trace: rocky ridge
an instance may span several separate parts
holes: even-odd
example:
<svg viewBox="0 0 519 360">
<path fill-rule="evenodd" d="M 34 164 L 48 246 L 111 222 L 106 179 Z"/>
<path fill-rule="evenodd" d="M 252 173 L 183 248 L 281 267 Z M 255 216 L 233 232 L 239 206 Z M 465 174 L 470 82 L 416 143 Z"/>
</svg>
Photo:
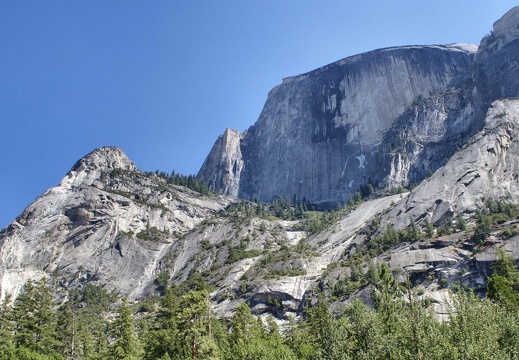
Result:
<svg viewBox="0 0 519 360">
<path fill-rule="evenodd" d="M 141 297 L 156 277 L 156 268 L 169 242 L 191 229 L 214 213 L 224 208 L 231 200 L 225 197 L 205 198 L 183 187 L 167 185 L 165 181 L 153 176 L 147 176 L 138 170 L 120 149 L 113 147 L 105 147 L 94 151 L 78 161 L 57 187 L 50 189 L 43 194 L 14 221 L 0 233 L 0 275 L 2 296 L 7 292 L 15 295 L 26 280 L 35 277 L 58 275 L 63 279 L 63 286 L 67 287 L 85 281 L 97 281 L 115 291 L 125 294 L 132 298 Z"/>
</svg>

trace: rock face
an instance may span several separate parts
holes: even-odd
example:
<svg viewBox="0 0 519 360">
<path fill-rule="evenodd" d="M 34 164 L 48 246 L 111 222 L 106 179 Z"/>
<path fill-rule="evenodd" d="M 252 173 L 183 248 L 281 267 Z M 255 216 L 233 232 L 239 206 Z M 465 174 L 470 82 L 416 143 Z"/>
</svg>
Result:
<svg viewBox="0 0 519 360">
<path fill-rule="evenodd" d="M 206 169 L 206 172 L 212 176 L 212 180 L 207 182 L 210 186 L 212 191 L 220 190 L 225 194 L 235 197 L 239 197 L 239 190 L 240 178 L 244 163 L 242 157 L 240 143 L 243 136 L 238 131 L 231 129 L 227 129 L 224 134 L 218 138 L 214 145 L 210 154 L 204 163 L 202 167 Z"/>
<path fill-rule="evenodd" d="M 519 62 L 516 57 L 519 50 L 519 8 L 515 7 L 494 24 L 494 31 L 483 39 L 480 46 L 455 44 L 446 46 L 411 46 L 383 49 L 347 58 L 303 75 L 288 78 L 270 92 L 264 108 L 258 120 L 240 139 L 238 152 L 235 145 L 227 154 L 217 143 L 199 172 L 198 176 L 223 193 L 244 198 L 256 198 L 269 203 L 276 196 L 298 196 L 316 204 L 334 204 L 348 201 L 353 194 L 364 186 L 387 188 L 417 184 L 438 169 L 473 135 L 482 128 L 486 112 L 493 101 L 503 98 L 519 96 Z M 230 158 L 241 165 L 238 169 L 228 165 Z M 241 152 L 241 159 L 235 158 Z"/>
<path fill-rule="evenodd" d="M 167 185 L 164 180 L 141 173 L 119 148 L 105 147 L 94 151 L 78 161 L 58 186 L 45 192 L 14 221 L 0 233 L 0 280 L 2 297 L 6 292 L 15 295 L 27 279 L 45 276 L 61 276 L 64 287 L 77 285 L 84 281 L 96 281 L 112 290 L 135 298 L 143 295 L 156 277 L 157 266 L 168 246 L 180 236 L 229 203 L 229 199 L 221 197 L 203 198 L 188 189 Z"/>
<path fill-rule="evenodd" d="M 399 217 L 403 220 L 399 227 L 405 227 L 410 218 L 419 221 L 428 217 L 435 225 L 442 225 L 447 218 L 451 217 L 456 213 L 473 213 L 481 207 L 483 198 L 505 199 L 516 203 L 519 199 L 519 100 L 498 100 L 493 103 L 486 116 L 484 128 L 478 133 L 461 149 L 451 157 L 449 161 L 429 178 L 424 181 L 415 189 L 411 193 L 405 202 L 398 204 L 387 216 L 388 222 L 399 223 Z"/>
<path fill-rule="evenodd" d="M 474 77 L 476 81 L 476 87 L 478 95 L 482 102 L 483 106 L 487 107 L 494 101 L 498 99 L 519 96 L 519 63 L 517 56 L 519 49 L 519 7 L 515 7 L 507 13 L 499 20 L 494 23 L 492 34 L 483 38 L 478 54 L 477 59 Z"/>
<path fill-rule="evenodd" d="M 238 152 L 222 153 L 219 139 L 201 169 L 198 176 L 223 193 L 230 194 L 227 185 L 232 177 L 236 180 L 232 193 L 244 198 L 256 198 L 269 202 L 277 195 L 296 195 L 311 202 L 344 202 L 361 186 L 373 180 L 378 165 L 374 159 L 378 147 L 397 118 L 417 99 L 427 98 L 457 85 L 469 70 L 474 60 L 476 47 L 467 45 L 450 45 L 446 46 L 415 46 L 383 49 L 347 58 L 306 74 L 285 79 L 270 92 L 264 108 L 256 124 L 247 130 L 240 142 L 242 170 L 238 175 L 229 168 L 225 159 L 232 158 Z"/>
</svg>

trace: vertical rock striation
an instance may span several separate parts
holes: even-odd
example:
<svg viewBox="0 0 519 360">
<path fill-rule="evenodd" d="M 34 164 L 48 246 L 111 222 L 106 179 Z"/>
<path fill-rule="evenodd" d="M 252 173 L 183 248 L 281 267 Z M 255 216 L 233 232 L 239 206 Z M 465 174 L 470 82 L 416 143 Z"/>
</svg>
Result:
<svg viewBox="0 0 519 360">
<path fill-rule="evenodd" d="M 392 127 L 394 122 L 414 101 L 440 93 L 459 84 L 472 65 L 477 47 L 468 45 L 450 45 L 446 46 L 411 46 L 382 49 L 344 59 L 303 75 L 288 78 L 270 92 L 263 110 L 258 120 L 240 139 L 241 160 L 235 162 L 243 165 L 240 172 L 231 171 L 228 160 L 238 154 L 234 147 L 231 154 L 223 152 L 219 139 L 198 175 L 213 187 L 225 193 L 245 198 L 256 198 L 268 202 L 278 195 L 295 195 L 314 203 L 329 203 L 344 202 L 361 186 L 374 181 L 378 164 L 374 159 L 374 155 L 388 130 Z"/>
<path fill-rule="evenodd" d="M 453 44 L 444 46 L 411 46 L 382 49 L 347 58 L 305 74 L 288 78 L 271 91 L 258 121 L 240 137 L 238 152 L 236 142 L 229 152 L 217 142 L 198 175 L 212 186 L 226 194 L 269 202 L 278 195 L 287 196 L 295 195 L 316 204 L 334 204 L 347 201 L 353 193 L 369 185 L 381 188 L 399 187 L 419 183 L 438 169 L 475 134 L 483 128 L 487 111 L 495 100 L 519 97 L 519 7 L 515 7 L 494 23 L 492 34 L 483 37 L 480 45 Z M 231 163 L 240 164 L 239 171 L 235 171 Z"/>
<path fill-rule="evenodd" d="M 242 135 L 239 131 L 231 129 L 226 129 L 225 133 L 219 137 L 213 146 L 212 150 L 202 166 L 207 177 L 205 179 L 210 185 L 212 191 L 219 190 L 231 196 L 239 197 L 239 189 L 240 177 L 243 167 L 243 162 L 240 145 Z"/>
</svg>

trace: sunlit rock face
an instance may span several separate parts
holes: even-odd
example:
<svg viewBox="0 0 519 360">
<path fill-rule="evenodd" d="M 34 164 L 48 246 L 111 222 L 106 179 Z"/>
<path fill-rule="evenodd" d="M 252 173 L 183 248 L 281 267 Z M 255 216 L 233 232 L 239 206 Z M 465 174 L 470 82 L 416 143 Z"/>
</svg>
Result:
<svg viewBox="0 0 519 360">
<path fill-rule="evenodd" d="M 457 213 L 473 213 L 482 206 L 483 199 L 487 198 L 502 199 L 516 203 L 519 198 L 519 144 L 517 134 L 519 134 L 519 100 L 497 100 L 492 104 L 486 115 L 483 129 L 473 136 L 465 146 L 453 155 L 445 165 L 437 170 L 430 178 L 424 181 L 414 189 L 405 201 L 399 204 L 387 214 L 387 221 L 401 228 L 405 228 L 410 218 L 417 220 L 428 218 L 436 225 L 442 225 L 448 218 L 453 216 Z"/>
<path fill-rule="evenodd" d="M 7 294 L 16 295 L 26 280 L 45 277 L 62 279 L 60 285 L 65 288 L 78 286 L 85 281 L 93 281 L 106 287 L 110 290 L 135 298 L 142 296 L 152 285 L 157 275 L 157 268 L 164 254 L 181 235 L 191 230 L 202 221 L 229 204 L 229 200 L 223 197 L 204 198 L 186 188 L 166 184 L 163 179 L 141 173 L 121 149 L 114 147 L 104 147 L 95 150 L 77 162 L 57 187 L 49 189 L 24 210 L 22 214 L 0 233 L 0 298 Z"/>
<path fill-rule="evenodd" d="M 221 150 L 218 141 L 198 175 L 211 185 L 225 193 L 243 197 L 270 201 L 277 195 L 295 195 L 314 203 L 333 203 L 346 201 L 361 186 L 373 181 L 378 165 L 374 158 L 374 154 L 393 123 L 415 101 L 433 96 L 458 85 L 469 70 L 475 57 L 477 47 L 459 44 L 446 46 L 413 46 L 382 49 L 344 59 L 306 74 L 288 78 L 270 92 L 263 110 L 257 122 L 240 139 L 241 160 L 243 165 L 238 179 L 228 166 L 219 167 L 214 164 L 222 161 L 209 159 L 233 157 L 226 153 L 216 156 Z M 226 184 L 234 177 L 239 185 L 229 189 Z"/>
<path fill-rule="evenodd" d="M 397 187 L 403 185 L 419 184 L 447 162 L 454 155 L 477 133 L 484 130 L 492 122 L 487 113 L 495 101 L 501 99 L 513 99 L 519 97 L 519 7 L 515 7 L 495 23 L 493 33 L 484 37 L 478 49 L 476 59 L 466 76 L 457 86 L 416 102 L 395 120 L 391 129 L 384 135 L 384 139 L 377 153 L 375 174 L 373 178 L 380 187 Z"/>
<path fill-rule="evenodd" d="M 474 75 L 476 82 L 477 93 L 482 102 L 483 106 L 488 107 L 493 101 L 498 99 L 519 96 L 519 7 L 515 7 L 494 23 L 492 34 L 486 36 L 482 39 L 477 58 L 477 64 Z"/>
<path fill-rule="evenodd" d="M 57 187 L 47 190 L 7 227 L 0 231 L 0 299 L 7 293 L 16 295 L 26 280 L 47 277 L 62 291 L 91 283 L 135 300 L 160 291 L 156 280 L 161 275 L 171 284 L 179 284 L 199 274 L 215 288 L 211 294 L 213 309 L 221 316 L 229 316 L 240 303 L 247 301 L 255 314 L 270 312 L 281 318 L 288 313 L 299 314 L 315 294 L 314 288 L 325 289 L 349 272 L 339 264 L 369 238 L 365 229 L 386 229 L 389 224 L 396 229 L 406 229 L 412 220 L 422 230 L 426 219 L 438 227 L 460 214 L 470 220 L 471 214 L 482 208 L 484 198 L 502 199 L 516 203 L 519 199 L 519 7 L 512 9 L 494 24 L 494 32 L 483 39 L 479 48 L 468 45 L 408 47 L 384 49 L 348 58 L 303 75 L 289 78 L 271 91 L 258 122 L 244 133 L 229 129 L 216 142 L 199 174 L 213 189 L 235 197 L 256 198 L 267 202 L 277 195 L 295 195 L 314 203 L 329 204 L 345 201 L 363 185 L 386 188 L 415 184 L 410 192 L 368 199 L 318 233 L 307 232 L 306 219 L 283 220 L 245 210 L 241 215 L 228 206 L 239 201 L 223 194 L 206 196 L 170 182 L 167 177 L 140 172 L 119 147 L 102 147 L 79 160 Z M 442 274 L 448 285 L 464 281 L 464 285 L 481 288 L 500 247 L 519 260 L 519 235 L 503 240 L 496 231 L 491 237 L 494 246 L 469 250 L 460 245 L 474 230 L 467 232 L 457 232 L 437 239 L 400 244 L 371 260 L 387 262 L 395 270 L 428 276 L 428 270 Z M 425 294 L 441 303 L 445 289 L 435 280 L 426 284 Z M 360 297 L 368 300 L 369 288 L 363 288 Z M 238 250 L 249 252 L 245 257 L 235 256 Z"/>
<path fill-rule="evenodd" d="M 443 46 L 411 46 L 382 49 L 344 59 L 305 74 L 288 78 L 270 92 L 263 110 L 257 122 L 232 142 L 232 146 L 223 147 L 218 140 L 199 173 L 199 177 L 209 183 L 212 188 L 226 194 L 269 202 L 276 196 L 296 196 L 315 204 L 330 205 L 348 201 L 354 193 L 370 185 L 378 189 L 416 185 L 431 175 L 439 168 L 475 134 L 483 128 L 487 111 L 495 100 L 519 97 L 519 7 L 515 7 L 495 22 L 492 33 L 484 37 L 480 45 L 454 44 Z"/>
<path fill-rule="evenodd" d="M 209 155 L 202 166 L 205 179 L 210 185 L 212 191 L 218 190 L 225 194 L 236 197 L 239 196 L 240 175 L 243 168 L 243 162 L 240 145 L 241 140 L 243 136 L 239 131 L 231 129 L 226 129 L 225 133 L 217 139 Z"/>
</svg>

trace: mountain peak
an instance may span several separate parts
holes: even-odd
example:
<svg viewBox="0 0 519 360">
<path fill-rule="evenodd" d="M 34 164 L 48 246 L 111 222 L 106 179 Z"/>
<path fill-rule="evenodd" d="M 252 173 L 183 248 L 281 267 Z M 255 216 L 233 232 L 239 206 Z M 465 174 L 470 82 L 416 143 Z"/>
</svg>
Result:
<svg viewBox="0 0 519 360">
<path fill-rule="evenodd" d="M 483 53 L 490 52 L 494 52 L 499 50 L 509 43 L 519 38 L 519 5 L 510 10 L 493 24 L 493 30 L 491 34 L 486 36 L 482 39 L 480 48 Z"/>
<path fill-rule="evenodd" d="M 512 36 L 516 39 L 519 35 L 519 29 L 518 25 L 519 21 L 519 5 L 510 10 L 498 20 L 494 23 L 493 27 L 494 35 L 496 36 L 503 35 Z"/>
<path fill-rule="evenodd" d="M 91 185 L 96 181 L 101 179 L 103 173 L 110 172 L 116 169 L 131 171 L 137 170 L 134 163 L 130 161 L 122 149 L 114 146 L 106 146 L 94 150 L 78 161 L 72 168 L 61 182 L 59 186 L 68 187 L 84 185 Z"/>
</svg>

